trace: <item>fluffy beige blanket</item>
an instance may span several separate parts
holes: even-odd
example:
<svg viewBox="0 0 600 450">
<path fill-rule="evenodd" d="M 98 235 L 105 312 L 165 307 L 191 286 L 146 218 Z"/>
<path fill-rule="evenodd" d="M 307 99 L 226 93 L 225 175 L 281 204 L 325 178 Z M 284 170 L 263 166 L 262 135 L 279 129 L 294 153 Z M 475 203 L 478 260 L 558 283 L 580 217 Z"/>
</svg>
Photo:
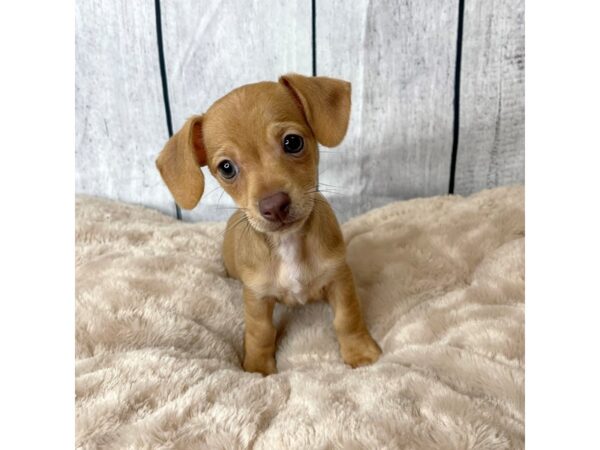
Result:
<svg viewBox="0 0 600 450">
<path fill-rule="evenodd" d="M 280 331 L 277 356 L 278 374 L 267 377 L 246 373 L 241 368 L 243 321 L 240 282 L 226 278 L 220 252 L 224 223 L 183 223 L 146 208 L 88 197 L 77 197 L 76 224 L 76 442 L 80 448 L 283 449 L 518 449 L 524 446 L 524 211 L 522 186 L 488 190 L 467 198 L 447 196 L 398 202 L 369 212 L 342 225 L 348 246 L 348 262 L 353 268 L 367 323 L 384 354 L 375 365 L 353 370 L 342 363 L 332 325 L 332 316 L 327 304 L 318 303 L 292 309 L 277 305 L 276 320 Z"/>
</svg>

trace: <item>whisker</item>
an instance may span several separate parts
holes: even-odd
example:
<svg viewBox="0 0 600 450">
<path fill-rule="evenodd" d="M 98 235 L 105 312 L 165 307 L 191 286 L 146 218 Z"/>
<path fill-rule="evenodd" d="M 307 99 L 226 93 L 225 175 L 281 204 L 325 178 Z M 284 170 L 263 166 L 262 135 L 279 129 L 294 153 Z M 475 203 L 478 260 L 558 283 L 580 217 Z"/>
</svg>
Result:
<svg viewBox="0 0 600 450">
<path fill-rule="evenodd" d="M 221 194 L 217 202 L 217 206 L 218 206 L 221 200 L 224 193 L 225 193 L 224 189 L 221 193 Z"/>
<path fill-rule="evenodd" d="M 323 185 L 334 188 L 341 188 L 341 186 L 338 186 L 325 183 L 321 181 L 320 180 L 319 185 Z"/>
<path fill-rule="evenodd" d="M 334 207 L 331 203 L 321 198 L 317 197 L 315 197 L 314 200 L 317 204 L 318 203 L 325 205 L 329 207 L 335 212 L 336 216 L 339 214 L 338 208 Z"/>
<path fill-rule="evenodd" d="M 336 190 L 328 188 L 322 189 L 324 188 L 313 188 L 305 191 L 305 194 L 313 194 L 318 192 L 321 193 L 329 193 L 337 195 L 341 195 L 343 194 L 343 190 Z"/>
<path fill-rule="evenodd" d="M 248 220 L 246 220 L 246 223 L 244 228 L 240 234 L 240 239 L 244 236 L 251 230 L 251 226 Z"/>
<path fill-rule="evenodd" d="M 222 187 L 218 185 L 219 186 L 217 186 L 213 189 L 207 193 L 203 195 L 205 198 L 210 195 L 215 191 L 218 189 L 222 189 Z"/>
<path fill-rule="evenodd" d="M 242 214 L 242 215 L 236 222 L 231 225 L 227 225 L 225 229 L 220 235 L 220 237 L 223 237 L 227 231 L 232 230 L 236 227 L 242 223 L 246 221 L 246 223 L 248 219 L 245 213 Z"/>
</svg>

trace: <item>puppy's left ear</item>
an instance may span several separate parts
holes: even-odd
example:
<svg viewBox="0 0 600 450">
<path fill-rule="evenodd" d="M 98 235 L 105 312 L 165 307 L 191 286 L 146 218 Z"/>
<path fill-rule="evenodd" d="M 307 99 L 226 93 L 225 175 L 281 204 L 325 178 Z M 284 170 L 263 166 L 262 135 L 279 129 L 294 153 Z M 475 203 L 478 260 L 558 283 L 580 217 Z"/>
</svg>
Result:
<svg viewBox="0 0 600 450">
<path fill-rule="evenodd" d="M 308 77 L 297 74 L 287 74 L 279 78 L 279 82 L 289 89 L 302 108 L 305 116 L 318 142 L 327 147 L 334 147 L 341 143 L 346 133 L 349 121 L 351 105 L 351 83 L 342 80 L 325 77 Z"/>
</svg>

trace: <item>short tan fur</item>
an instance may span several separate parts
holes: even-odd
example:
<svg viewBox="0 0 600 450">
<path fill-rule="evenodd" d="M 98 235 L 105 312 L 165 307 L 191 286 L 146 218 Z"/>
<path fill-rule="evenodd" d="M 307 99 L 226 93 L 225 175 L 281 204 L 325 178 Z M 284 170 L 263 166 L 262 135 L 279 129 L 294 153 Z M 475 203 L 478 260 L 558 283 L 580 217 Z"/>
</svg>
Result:
<svg viewBox="0 0 600 450">
<path fill-rule="evenodd" d="M 351 83 L 336 79 L 287 74 L 276 82 L 263 82 L 242 86 L 216 101 L 204 115 L 192 117 L 166 144 L 156 162 L 162 177 L 179 205 L 190 210 L 200 201 L 205 183 L 199 166 L 206 166 L 240 208 L 228 221 L 223 247 L 223 255 L 228 275 L 242 280 L 245 318 L 244 370 L 266 374 L 276 373 L 275 350 L 276 332 L 272 319 L 274 303 L 299 304 L 317 300 L 327 300 L 334 310 L 334 326 L 344 361 L 353 367 L 374 363 L 382 352 L 372 338 L 364 322 L 351 271 L 346 262 L 343 237 L 333 210 L 317 189 L 318 143 L 333 148 L 343 140 L 348 126 L 351 101 Z"/>
</svg>

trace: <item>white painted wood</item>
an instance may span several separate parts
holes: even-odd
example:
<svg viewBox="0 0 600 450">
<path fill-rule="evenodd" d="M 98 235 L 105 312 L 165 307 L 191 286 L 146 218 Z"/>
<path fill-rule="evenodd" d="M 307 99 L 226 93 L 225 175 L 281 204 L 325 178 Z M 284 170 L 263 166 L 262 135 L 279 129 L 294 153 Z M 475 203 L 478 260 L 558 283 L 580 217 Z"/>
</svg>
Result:
<svg viewBox="0 0 600 450">
<path fill-rule="evenodd" d="M 76 92 L 76 192 L 97 195 L 150 206 L 174 215 L 174 202 L 161 180 L 153 161 L 168 135 L 166 127 L 157 52 L 154 9 L 153 2 L 135 2 L 123 0 L 87 0 L 76 2 L 76 66 L 75 70 Z"/>
<path fill-rule="evenodd" d="M 465 6 L 460 111 L 460 132 L 455 183 L 455 193 L 467 195 L 485 188 L 524 182 L 524 0 L 490 0 L 486 1 L 466 1 Z"/>
<path fill-rule="evenodd" d="M 322 149 L 320 176 L 322 187 L 341 220 L 394 200 L 447 193 L 452 142 L 454 78 L 458 0 L 421 2 L 318 0 L 317 5 L 317 74 L 347 79 L 353 83 L 353 107 L 348 136 L 338 149 Z M 153 2 L 127 2 L 123 0 L 89 0 L 76 3 L 76 191 L 143 204 L 174 214 L 174 202 L 153 164 L 167 137 L 158 60 Z M 164 41 L 174 130 L 178 129 L 188 116 L 205 111 L 213 101 L 241 84 L 274 79 L 286 72 L 312 73 L 311 2 L 258 0 L 242 4 L 234 0 L 182 1 L 162 3 Z M 524 139 L 524 47 L 523 0 L 492 0 L 485 2 L 466 1 L 463 45 L 460 134 L 455 193 L 466 194 L 488 187 L 523 181 Z M 186 220 L 224 219 L 231 214 L 233 203 L 208 174 L 205 196 L 195 211 L 183 213 Z"/>
<path fill-rule="evenodd" d="M 353 90 L 352 116 L 348 135 L 341 147 L 322 153 L 321 174 L 322 187 L 341 220 L 394 200 L 448 193 L 452 142 L 454 81 L 458 8 L 458 0 L 406 1 L 401 2 L 389 0 L 375 2 L 358 0 L 351 3 L 340 0 L 317 1 L 317 74 L 342 78 L 352 82 Z M 336 192 L 327 192 L 333 184 Z"/>
<path fill-rule="evenodd" d="M 187 117 L 203 112 L 216 100 L 238 86 L 249 83 L 267 80 L 276 81 L 280 75 L 289 72 L 310 74 L 312 65 L 311 46 L 311 5 L 309 1 L 261 0 L 250 2 L 241 2 L 233 0 L 211 0 L 206 1 L 182 0 L 162 3 L 163 33 L 174 131 L 181 127 Z M 205 170 L 206 180 L 205 193 L 197 209 L 183 212 L 184 219 L 194 221 L 202 219 L 223 220 L 232 214 L 233 202 L 218 185 L 209 173 Z"/>
</svg>

